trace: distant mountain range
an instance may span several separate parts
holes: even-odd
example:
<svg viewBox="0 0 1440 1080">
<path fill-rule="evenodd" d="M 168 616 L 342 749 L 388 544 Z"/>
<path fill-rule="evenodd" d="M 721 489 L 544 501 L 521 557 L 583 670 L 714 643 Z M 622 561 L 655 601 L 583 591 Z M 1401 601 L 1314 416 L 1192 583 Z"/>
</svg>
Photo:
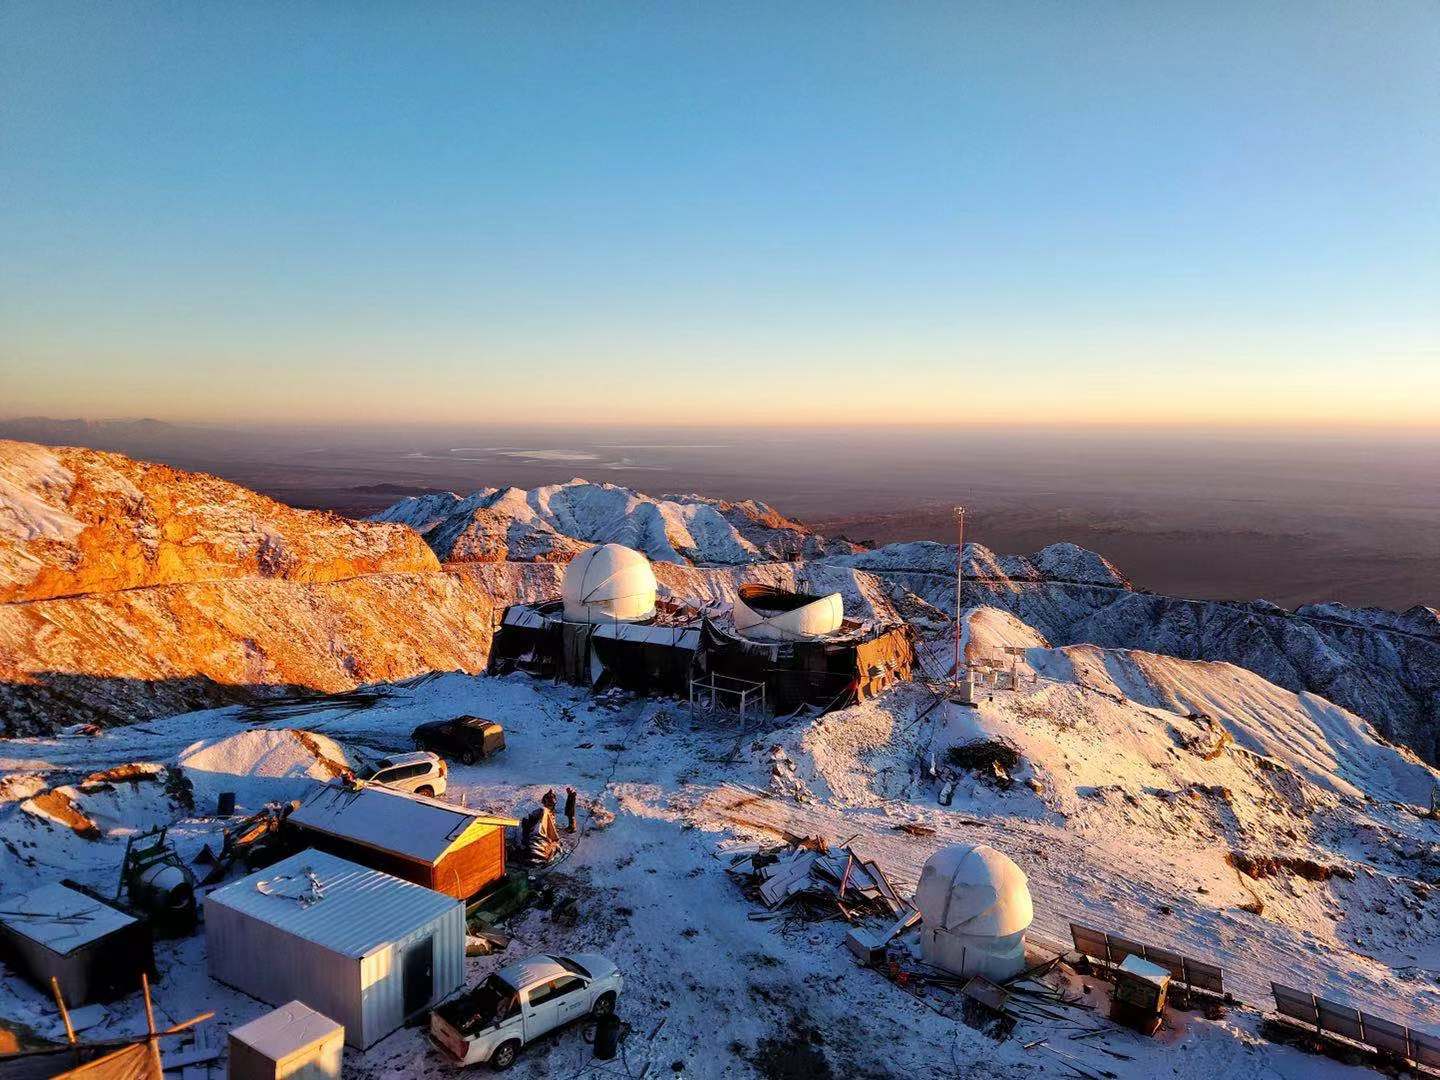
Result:
<svg viewBox="0 0 1440 1080">
<path fill-rule="evenodd" d="M 761 561 L 787 561 L 858 552 L 861 548 L 847 541 L 825 538 L 758 501 L 729 502 L 692 495 L 663 495 L 655 499 L 622 486 L 578 480 L 531 489 L 487 488 L 463 498 L 453 493 L 429 494 L 403 499 L 370 519 L 381 522 L 400 522 L 417 529 L 443 562 L 565 560 L 590 544 L 612 542 L 639 550 L 655 561 L 704 565 L 740 565 Z"/>
<path fill-rule="evenodd" d="M 0 421 L 0 438 L 28 441 L 53 445 L 95 446 L 116 441 L 131 441 L 139 439 L 163 437 L 185 429 L 173 424 L 149 418 L 125 420 L 61 419 L 46 417 L 23 417 Z"/>
</svg>

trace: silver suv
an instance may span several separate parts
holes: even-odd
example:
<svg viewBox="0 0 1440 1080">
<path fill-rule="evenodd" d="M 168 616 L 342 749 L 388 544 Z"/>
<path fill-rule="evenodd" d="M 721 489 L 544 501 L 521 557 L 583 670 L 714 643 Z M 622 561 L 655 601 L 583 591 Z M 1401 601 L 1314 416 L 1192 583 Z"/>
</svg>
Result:
<svg viewBox="0 0 1440 1080">
<path fill-rule="evenodd" d="M 442 796 L 446 790 L 448 770 L 446 764 L 438 755 L 428 752 L 414 752 L 389 756 L 372 763 L 368 769 L 361 770 L 359 778 L 371 783 L 383 785 L 393 789 L 431 797 Z"/>
</svg>

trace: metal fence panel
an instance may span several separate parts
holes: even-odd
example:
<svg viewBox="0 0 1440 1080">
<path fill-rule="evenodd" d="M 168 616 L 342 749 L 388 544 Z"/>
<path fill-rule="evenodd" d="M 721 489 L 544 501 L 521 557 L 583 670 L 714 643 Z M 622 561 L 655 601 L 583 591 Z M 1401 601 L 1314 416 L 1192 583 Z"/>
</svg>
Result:
<svg viewBox="0 0 1440 1080">
<path fill-rule="evenodd" d="M 1362 1012 L 1361 1016 L 1365 1037 L 1363 1041 L 1381 1051 L 1408 1058 L 1413 1058 L 1406 1027 L 1389 1020 Z"/>
<path fill-rule="evenodd" d="M 1317 1006 L 1320 1027 L 1325 1031 L 1337 1034 L 1356 1041 L 1364 1041 L 1359 1011 L 1351 1006 L 1317 998 Z"/>
<path fill-rule="evenodd" d="M 1108 938 L 1103 932 L 1097 931 L 1078 924 L 1070 923 L 1072 937 L 1076 950 L 1087 956 L 1102 960 L 1108 960 Z"/>
<path fill-rule="evenodd" d="M 1109 935 L 1110 962 L 1117 965 L 1123 962 L 1126 957 L 1133 954 L 1144 957 L 1145 953 L 1145 946 L 1140 943 L 1114 935 Z"/>
<path fill-rule="evenodd" d="M 1170 950 L 1145 946 L 1142 953 L 1145 959 L 1169 970 L 1173 978 L 1182 982 L 1186 981 L 1185 976 L 1185 959 L 1179 954 Z"/>
<path fill-rule="evenodd" d="M 1414 1055 L 1413 1059 L 1421 1064 L 1431 1066 L 1440 1066 L 1440 1038 L 1411 1028 L 1409 1033 Z"/>
<path fill-rule="evenodd" d="M 1271 982 L 1272 990 L 1279 1013 L 1312 1026 L 1319 1026 L 1319 1019 L 1313 995 Z"/>
<path fill-rule="evenodd" d="M 1216 994 L 1224 994 L 1222 969 L 1216 965 L 1194 960 L 1184 957 L 1185 969 L 1184 981 L 1194 988 L 1209 991 Z"/>
</svg>

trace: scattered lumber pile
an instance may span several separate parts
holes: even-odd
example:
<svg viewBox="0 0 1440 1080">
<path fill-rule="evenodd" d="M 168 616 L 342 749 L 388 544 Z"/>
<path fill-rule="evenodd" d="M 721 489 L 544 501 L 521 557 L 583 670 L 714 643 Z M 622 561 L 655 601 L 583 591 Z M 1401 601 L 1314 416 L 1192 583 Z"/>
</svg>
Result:
<svg viewBox="0 0 1440 1080">
<path fill-rule="evenodd" d="M 738 878 L 747 896 L 763 905 L 769 912 L 751 914 L 751 918 L 760 920 L 782 916 L 796 917 L 811 921 L 838 919 L 854 924 L 870 918 L 895 919 L 906 918 L 914 911 L 910 904 L 899 896 L 878 864 L 862 857 L 847 845 L 832 849 L 819 837 L 805 837 L 779 845 L 743 852 L 734 857 L 728 869 Z"/>
<path fill-rule="evenodd" d="M 1141 1036 L 1107 1021 L 1099 1014 L 1090 984 L 1078 978 L 1067 958 L 1053 957 L 999 983 L 980 976 L 957 975 L 927 964 L 915 962 L 904 949 L 892 949 L 884 963 L 871 965 L 901 988 L 939 1014 L 966 1024 L 997 1040 L 1022 1039 L 1022 1049 L 1044 1053 L 1056 1074 L 1086 1080 L 1118 1080 L 1117 1074 L 1106 1066 L 1111 1061 L 1133 1062 L 1135 1056 L 1121 1048 Z"/>
</svg>

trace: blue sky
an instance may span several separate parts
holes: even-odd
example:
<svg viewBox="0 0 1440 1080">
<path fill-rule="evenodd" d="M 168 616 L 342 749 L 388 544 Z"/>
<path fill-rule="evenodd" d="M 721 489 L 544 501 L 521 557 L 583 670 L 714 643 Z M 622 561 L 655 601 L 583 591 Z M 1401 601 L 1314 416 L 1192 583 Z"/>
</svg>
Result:
<svg viewBox="0 0 1440 1080">
<path fill-rule="evenodd" d="M 1440 425 L 1440 9 L 1433 3 L 564 4 L 83 4 L 10 0 L 0 7 L 0 413 L 329 422 L 587 419 L 717 422 L 1047 422 Z"/>
</svg>

